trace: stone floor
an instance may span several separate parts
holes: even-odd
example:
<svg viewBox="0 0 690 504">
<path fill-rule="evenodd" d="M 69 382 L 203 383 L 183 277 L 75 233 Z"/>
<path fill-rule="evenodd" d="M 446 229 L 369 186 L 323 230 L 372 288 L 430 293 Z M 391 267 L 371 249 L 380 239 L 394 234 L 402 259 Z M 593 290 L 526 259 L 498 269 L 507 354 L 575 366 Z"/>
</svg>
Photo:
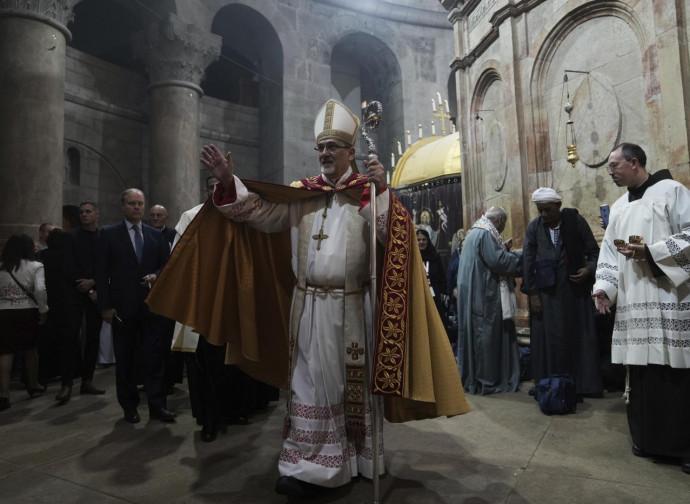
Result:
<svg viewBox="0 0 690 504">
<path fill-rule="evenodd" d="M 181 385 L 168 402 L 179 415 L 175 425 L 148 421 L 145 407 L 140 409 L 143 421 L 135 426 L 125 423 L 114 397 L 114 368 L 97 370 L 96 383 L 108 387 L 106 396 L 75 396 L 69 403 L 58 407 L 53 398 L 59 387 L 53 382 L 44 396 L 29 400 L 24 390 L 12 390 L 12 408 L 0 414 L 0 503 L 243 503 L 286 503 L 287 499 L 274 493 L 284 403 L 272 404 L 266 412 L 252 416 L 248 426 L 232 426 L 213 443 L 200 442 L 198 428 L 191 416 L 187 392 Z M 690 478 L 673 462 L 632 457 L 624 410 L 618 392 L 601 399 L 586 399 L 575 415 L 548 417 L 542 414 L 526 390 L 513 394 L 469 398 L 474 410 L 465 416 L 384 426 L 386 475 L 380 481 L 380 503 L 463 503 L 470 504 L 499 503 L 690 503 Z M 371 481 L 360 478 L 351 485 L 308 501 L 316 503 L 373 503 Z"/>
</svg>

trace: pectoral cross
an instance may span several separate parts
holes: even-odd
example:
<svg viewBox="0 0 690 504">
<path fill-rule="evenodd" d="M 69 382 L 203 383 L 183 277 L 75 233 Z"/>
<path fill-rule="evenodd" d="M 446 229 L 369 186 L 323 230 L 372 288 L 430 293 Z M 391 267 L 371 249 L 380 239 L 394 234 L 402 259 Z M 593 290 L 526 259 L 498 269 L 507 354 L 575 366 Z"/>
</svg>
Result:
<svg viewBox="0 0 690 504">
<path fill-rule="evenodd" d="M 318 234 L 313 235 L 312 238 L 318 241 L 316 249 L 318 252 L 320 249 L 322 239 L 323 240 L 328 238 L 329 236 L 325 234 L 324 235 L 323 224 Z"/>
<path fill-rule="evenodd" d="M 327 212 L 331 202 L 332 195 L 327 195 L 326 200 L 326 204 L 323 211 L 322 216 L 322 220 L 320 229 L 318 234 L 313 235 L 311 239 L 318 240 L 316 250 L 319 252 L 322 240 L 327 239 L 329 236 L 324 233 L 324 226 L 325 220 L 327 216 Z"/>
</svg>

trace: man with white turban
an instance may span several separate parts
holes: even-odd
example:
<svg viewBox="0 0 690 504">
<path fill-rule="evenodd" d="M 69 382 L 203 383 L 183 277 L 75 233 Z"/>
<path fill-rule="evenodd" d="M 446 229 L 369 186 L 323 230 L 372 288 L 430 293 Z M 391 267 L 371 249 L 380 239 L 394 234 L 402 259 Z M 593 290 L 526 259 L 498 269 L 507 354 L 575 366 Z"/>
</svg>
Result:
<svg viewBox="0 0 690 504">
<path fill-rule="evenodd" d="M 597 263 L 599 249 L 590 227 L 576 209 L 568 208 L 561 209 L 562 198 L 554 189 L 541 187 L 533 193 L 532 198 L 540 215 L 531 221 L 526 230 L 523 252 L 523 288 L 530 298 L 530 313 L 532 367 L 535 381 L 557 374 L 571 374 L 575 380 L 577 395 L 597 395 L 602 393 L 602 384 L 594 309 L 590 295 Z"/>
</svg>

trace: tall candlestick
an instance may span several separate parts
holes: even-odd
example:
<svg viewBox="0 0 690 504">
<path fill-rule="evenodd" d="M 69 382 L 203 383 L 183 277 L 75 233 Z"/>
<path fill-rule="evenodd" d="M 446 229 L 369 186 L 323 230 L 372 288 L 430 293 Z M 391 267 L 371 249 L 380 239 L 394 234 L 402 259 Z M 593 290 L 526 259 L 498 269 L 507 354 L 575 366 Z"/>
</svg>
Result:
<svg viewBox="0 0 690 504">
<path fill-rule="evenodd" d="M 412 143 L 411 137 L 410 130 L 408 130 L 406 131 L 407 137 L 407 146 L 409 147 Z"/>
<path fill-rule="evenodd" d="M 418 139 L 422 139 L 423 134 L 422 129 L 422 125 L 421 122 L 418 126 Z"/>
<path fill-rule="evenodd" d="M 434 98 L 431 99 L 432 104 L 432 108 L 433 112 L 436 112 L 437 111 L 436 107 L 436 103 Z"/>
<path fill-rule="evenodd" d="M 402 156 L 402 149 L 401 142 L 399 141 L 397 141 L 398 153 L 398 155 Z"/>
<path fill-rule="evenodd" d="M 442 100 L 440 92 L 437 92 L 437 95 L 439 106 L 442 104 Z"/>
<path fill-rule="evenodd" d="M 395 155 L 392 151 L 391 153 L 391 166 L 392 168 L 395 167 Z"/>
<path fill-rule="evenodd" d="M 436 135 L 436 133 L 435 124 L 433 120 L 431 122 L 431 128 L 432 136 Z"/>
</svg>

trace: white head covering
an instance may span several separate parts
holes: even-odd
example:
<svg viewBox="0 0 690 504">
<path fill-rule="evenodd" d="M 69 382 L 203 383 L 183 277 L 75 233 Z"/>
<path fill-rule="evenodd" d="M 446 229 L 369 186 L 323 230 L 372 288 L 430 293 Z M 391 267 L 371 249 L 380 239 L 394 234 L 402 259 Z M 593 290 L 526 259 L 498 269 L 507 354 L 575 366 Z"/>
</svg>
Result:
<svg viewBox="0 0 690 504">
<path fill-rule="evenodd" d="M 532 195 L 532 200 L 534 204 L 553 202 L 561 202 L 562 198 L 554 189 L 543 187 L 539 187 Z"/>
<path fill-rule="evenodd" d="M 356 141 L 360 122 L 357 116 L 352 113 L 345 105 L 334 99 L 329 99 L 323 106 L 317 114 L 314 125 L 314 133 L 317 143 L 324 138 L 336 138 L 341 140 L 349 145 L 354 146 Z"/>
</svg>

